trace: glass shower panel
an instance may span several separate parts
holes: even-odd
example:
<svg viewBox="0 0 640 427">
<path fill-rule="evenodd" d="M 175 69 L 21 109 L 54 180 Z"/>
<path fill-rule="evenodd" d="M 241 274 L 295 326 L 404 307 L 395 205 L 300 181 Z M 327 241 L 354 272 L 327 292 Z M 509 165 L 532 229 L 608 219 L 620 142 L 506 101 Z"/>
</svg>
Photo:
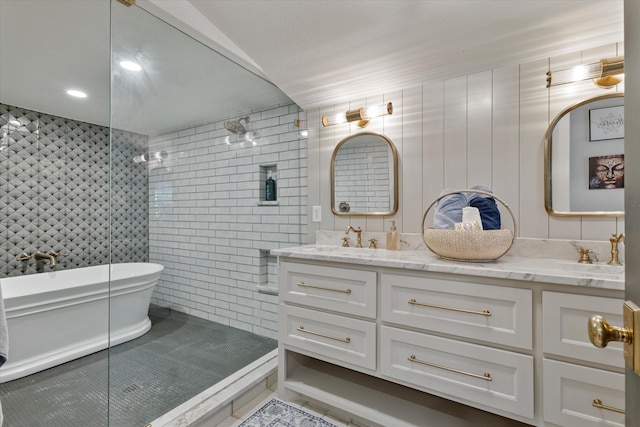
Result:
<svg viewBox="0 0 640 427">
<path fill-rule="evenodd" d="M 108 395 L 108 264 L 108 213 L 109 201 L 108 168 L 109 156 L 108 99 L 96 94 L 109 92 L 108 70 L 98 71 L 109 64 L 109 3 L 61 0 L 54 2 L 1 2 L 0 14 L 0 277 L 9 335 L 8 361 L 0 368 L 0 397 L 6 426 L 35 425 L 60 426 L 107 425 Z M 90 96 L 84 101 L 68 97 L 66 89 L 82 87 Z M 104 275 L 85 267 L 104 267 Z"/>
<path fill-rule="evenodd" d="M 110 426 L 153 424 L 160 417 L 273 351 L 277 345 L 277 270 L 268 250 L 301 243 L 304 196 L 306 145 L 300 146 L 294 121 L 300 114 L 299 108 L 272 83 L 193 38 L 162 19 L 163 12 L 148 3 L 128 7 L 111 0 L 111 68 L 110 222 L 111 292 L 110 327 L 112 346 L 110 350 Z M 144 290 L 133 302 L 120 299 L 122 286 L 136 275 L 130 268 L 142 271 L 141 276 L 153 276 L 153 271 L 160 271 L 150 296 Z M 278 200 L 266 202 L 262 196 L 264 169 L 277 170 Z M 132 339 L 120 341 L 122 325 L 131 316 Z M 241 117 L 244 133 L 227 124 Z"/>
</svg>

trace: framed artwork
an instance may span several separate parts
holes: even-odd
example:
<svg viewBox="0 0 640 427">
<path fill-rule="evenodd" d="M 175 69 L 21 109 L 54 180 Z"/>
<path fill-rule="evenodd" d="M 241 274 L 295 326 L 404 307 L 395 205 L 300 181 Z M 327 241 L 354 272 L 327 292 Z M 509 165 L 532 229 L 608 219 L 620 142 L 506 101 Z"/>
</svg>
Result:
<svg viewBox="0 0 640 427">
<path fill-rule="evenodd" d="M 624 188 L 624 154 L 615 154 L 593 157 L 589 157 L 589 190 L 602 189 L 611 189 Z"/>
<path fill-rule="evenodd" d="M 624 138 L 624 106 L 616 106 L 610 107 L 589 110 L 589 137 L 590 141 L 598 141 Z"/>
</svg>

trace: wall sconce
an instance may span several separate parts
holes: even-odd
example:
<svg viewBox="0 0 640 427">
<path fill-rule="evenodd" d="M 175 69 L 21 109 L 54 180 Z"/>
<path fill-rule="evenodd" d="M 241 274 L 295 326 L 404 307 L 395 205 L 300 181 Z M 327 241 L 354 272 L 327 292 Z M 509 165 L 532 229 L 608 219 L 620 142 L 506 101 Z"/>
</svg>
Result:
<svg viewBox="0 0 640 427">
<path fill-rule="evenodd" d="M 369 107 L 363 107 L 346 111 L 346 113 L 341 113 L 334 116 L 322 116 L 322 125 L 325 127 L 348 122 L 355 122 L 360 127 L 366 127 L 372 118 L 393 114 L 393 109 L 392 102 L 389 102 L 385 104 Z"/>
<path fill-rule="evenodd" d="M 133 161 L 138 164 L 147 164 L 150 171 L 159 167 L 162 166 L 163 161 L 167 159 L 168 155 L 166 151 L 162 150 L 154 153 L 147 153 L 135 156 L 134 155 Z"/>
<path fill-rule="evenodd" d="M 624 56 L 612 58 L 603 59 L 596 63 L 581 65 L 567 69 L 547 72 L 547 88 L 554 86 L 586 80 L 593 79 L 594 84 L 599 87 L 607 89 L 611 88 L 620 83 L 624 77 Z"/>
<path fill-rule="evenodd" d="M 304 128 L 302 125 L 302 121 L 299 119 L 294 119 L 294 125 L 299 128 L 298 135 L 299 138 L 307 138 L 308 136 L 308 129 Z"/>
</svg>

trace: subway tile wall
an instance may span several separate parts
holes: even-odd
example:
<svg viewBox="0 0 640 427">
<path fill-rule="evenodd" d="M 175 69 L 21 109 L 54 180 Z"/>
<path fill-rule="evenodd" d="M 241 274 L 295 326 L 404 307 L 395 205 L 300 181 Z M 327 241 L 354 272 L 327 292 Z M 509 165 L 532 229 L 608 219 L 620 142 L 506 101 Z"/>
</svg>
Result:
<svg viewBox="0 0 640 427">
<path fill-rule="evenodd" d="M 30 254 L 38 250 L 45 252 L 55 250 L 68 255 L 59 258 L 59 264 L 53 268 L 57 270 L 120 262 L 146 262 L 148 257 L 148 182 L 146 168 L 133 162 L 133 157 L 146 151 L 148 137 L 114 129 L 110 142 L 109 128 L 34 111 L 0 103 L 0 277 L 6 277 L 48 271 L 52 269 L 45 260 L 17 261 L 18 256 L 23 252 Z"/>
<path fill-rule="evenodd" d="M 261 134 L 256 145 L 224 142 L 229 133 L 224 127 L 224 119 L 150 138 L 150 152 L 165 151 L 167 155 L 161 166 L 150 171 L 150 261 L 165 265 L 165 269 L 152 298 L 153 303 L 273 338 L 277 335 L 277 296 L 272 292 L 277 279 L 274 266 L 276 259 L 268 255 L 271 249 L 299 245 L 306 234 L 307 176 L 307 140 L 298 137 L 298 128 L 293 124 L 295 119 L 304 119 L 297 105 L 291 104 L 250 113 L 250 129 Z M 277 183 L 277 202 L 263 201 L 265 169 L 274 171 Z"/>
</svg>

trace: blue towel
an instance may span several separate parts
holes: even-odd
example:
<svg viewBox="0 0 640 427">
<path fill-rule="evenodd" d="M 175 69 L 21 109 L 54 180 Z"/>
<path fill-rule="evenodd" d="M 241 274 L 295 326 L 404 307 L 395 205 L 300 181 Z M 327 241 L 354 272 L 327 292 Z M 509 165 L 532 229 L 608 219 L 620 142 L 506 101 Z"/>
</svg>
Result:
<svg viewBox="0 0 640 427">
<path fill-rule="evenodd" d="M 466 196 L 469 206 L 477 208 L 480 213 L 482 224 L 484 230 L 497 230 L 501 229 L 501 219 L 500 212 L 495 199 L 487 195 L 476 193 L 466 193 Z M 493 192 L 487 187 L 482 185 L 478 185 L 470 188 L 491 193 Z"/>
<path fill-rule="evenodd" d="M 436 206 L 436 210 L 434 216 L 434 229 L 448 229 L 453 230 L 455 227 L 455 223 L 462 222 L 462 209 L 468 205 L 467 199 L 463 193 L 454 193 L 439 200 Z M 442 191 L 440 195 L 453 191 L 452 189 L 446 189 Z"/>
</svg>

